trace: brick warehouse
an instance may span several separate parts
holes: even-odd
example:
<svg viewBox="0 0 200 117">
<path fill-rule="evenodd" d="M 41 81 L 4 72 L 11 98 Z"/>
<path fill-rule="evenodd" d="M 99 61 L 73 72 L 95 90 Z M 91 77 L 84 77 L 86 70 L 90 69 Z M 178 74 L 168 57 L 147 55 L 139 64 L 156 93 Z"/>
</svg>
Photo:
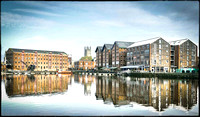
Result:
<svg viewBox="0 0 200 117">
<path fill-rule="evenodd" d="M 9 48 L 6 52 L 7 65 L 8 64 L 10 64 L 14 67 L 11 69 L 15 70 L 19 70 L 26 71 L 28 66 L 31 65 L 35 65 L 35 71 L 42 71 L 46 70 L 51 71 L 63 70 L 68 70 L 69 67 L 68 56 L 65 52 L 51 51 L 41 50 L 37 50 L 23 49 Z"/>
<path fill-rule="evenodd" d="M 146 71 L 157 72 L 168 72 L 170 69 L 170 44 L 163 39 L 159 37 L 156 37 L 156 38 L 135 42 L 135 43 L 128 47 L 127 58 L 127 65 L 132 66 L 136 68 L 138 67 L 139 68 Z"/>
<path fill-rule="evenodd" d="M 180 39 L 182 40 L 178 40 L 169 42 L 171 46 L 171 65 L 172 69 L 174 69 L 179 68 L 177 69 L 184 68 L 189 68 L 197 66 L 197 45 L 192 42 L 191 40 L 187 39 Z"/>
<path fill-rule="evenodd" d="M 86 60 L 80 60 L 75 62 L 74 63 L 74 68 L 77 70 L 90 70 L 95 68 L 95 62 L 94 61 Z"/>
<path fill-rule="evenodd" d="M 175 72 L 176 69 L 189 68 L 193 68 L 198 67 L 197 47 L 198 46 L 188 39 L 186 39 L 178 40 L 170 42 L 165 41 L 164 39 L 160 37 L 155 37 L 157 38 L 153 38 L 141 41 L 133 42 L 125 42 L 115 41 L 111 49 L 111 61 L 112 65 L 111 67 L 109 66 L 110 70 L 111 69 L 115 67 L 125 69 L 133 69 L 154 72 Z M 104 67 L 103 62 L 105 65 L 105 58 L 103 52 L 102 46 L 97 46 L 96 51 L 95 49 L 96 55 L 97 68 L 98 67 Z"/>
</svg>

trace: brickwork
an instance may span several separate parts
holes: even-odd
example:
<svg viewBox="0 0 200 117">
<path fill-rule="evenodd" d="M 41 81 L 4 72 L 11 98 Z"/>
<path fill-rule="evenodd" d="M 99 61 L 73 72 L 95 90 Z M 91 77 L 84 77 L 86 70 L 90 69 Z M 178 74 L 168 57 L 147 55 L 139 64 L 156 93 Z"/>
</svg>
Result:
<svg viewBox="0 0 200 117">
<path fill-rule="evenodd" d="M 36 66 L 35 71 L 42 71 L 46 70 L 51 71 L 64 70 L 68 70 L 69 65 L 68 62 L 68 55 L 66 54 L 61 54 L 63 53 L 58 54 L 46 53 L 40 53 L 36 51 L 33 53 L 28 53 L 21 51 L 23 52 L 13 52 L 9 50 L 6 53 L 7 60 L 12 64 L 13 68 L 13 70 L 20 70 L 24 71 L 28 69 L 26 68 L 31 65 L 35 65 Z"/>
</svg>

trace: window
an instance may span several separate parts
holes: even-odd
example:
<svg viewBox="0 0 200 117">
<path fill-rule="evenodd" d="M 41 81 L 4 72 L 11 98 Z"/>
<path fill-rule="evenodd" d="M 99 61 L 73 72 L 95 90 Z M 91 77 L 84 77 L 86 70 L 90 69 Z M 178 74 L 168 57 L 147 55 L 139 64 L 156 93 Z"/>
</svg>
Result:
<svg viewBox="0 0 200 117">
<path fill-rule="evenodd" d="M 149 49 L 149 45 L 147 45 L 147 49 Z"/>
<path fill-rule="evenodd" d="M 196 65 L 195 64 L 195 62 L 192 62 L 192 66 Z"/>
<path fill-rule="evenodd" d="M 166 60 L 166 63 L 168 63 L 168 60 Z"/>
<path fill-rule="evenodd" d="M 159 56 L 159 60 L 161 60 L 161 56 Z"/>
<path fill-rule="evenodd" d="M 161 49 L 161 45 L 159 45 L 159 49 Z"/>
<path fill-rule="evenodd" d="M 160 65 L 161 64 L 161 60 L 159 60 Z"/>
<path fill-rule="evenodd" d="M 168 47 L 168 45 L 165 46 Z"/>
<path fill-rule="evenodd" d="M 168 52 L 168 50 L 165 51 Z"/>
<path fill-rule="evenodd" d="M 161 50 L 159 50 L 159 54 L 161 54 Z"/>
<path fill-rule="evenodd" d="M 163 42 L 161 41 L 163 40 L 159 40 L 159 43 Z"/>
</svg>

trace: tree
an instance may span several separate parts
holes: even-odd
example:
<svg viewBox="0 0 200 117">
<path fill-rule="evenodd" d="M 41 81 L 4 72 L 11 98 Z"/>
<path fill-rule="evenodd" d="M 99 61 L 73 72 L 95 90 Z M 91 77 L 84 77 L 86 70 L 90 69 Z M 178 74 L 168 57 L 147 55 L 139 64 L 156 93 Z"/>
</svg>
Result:
<svg viewBox="0 0 200 117">
<path fill-rule="evenodd" d="M 79 60 L 87 60 L 92 61 L 92 57 L 90 56 L 86 56 L 84 57 L 83 57 Z"/>
</svg>

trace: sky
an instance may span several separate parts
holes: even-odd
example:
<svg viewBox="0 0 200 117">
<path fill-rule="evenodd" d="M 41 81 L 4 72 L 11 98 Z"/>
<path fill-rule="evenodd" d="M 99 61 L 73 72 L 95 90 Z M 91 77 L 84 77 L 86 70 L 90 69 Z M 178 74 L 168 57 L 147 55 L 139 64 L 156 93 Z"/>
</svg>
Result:
<svg viewBox="0 0 200 117">
<path fill-rule="evenodd" d="M 171 41 L 188 38 L 199 47 L 199 1 L 146 1 L 106 2 L 83 2 L 49 1 L 1 1 L 1 60 L 2 62 L 5 55 L 5 51 L 9 48 L 34 49 L 38 50 L 61 51 L 71 55 L 74 62 L 84 56 L 84 46 L 90 46 L 92 57 L 96 57 L 95 50 L 97 46 L 102 46 L 105 44 L 112 44 L 116 41 L 122 41 L 135 42 L 161 36 L 165 41 Z"/>
</svg>

